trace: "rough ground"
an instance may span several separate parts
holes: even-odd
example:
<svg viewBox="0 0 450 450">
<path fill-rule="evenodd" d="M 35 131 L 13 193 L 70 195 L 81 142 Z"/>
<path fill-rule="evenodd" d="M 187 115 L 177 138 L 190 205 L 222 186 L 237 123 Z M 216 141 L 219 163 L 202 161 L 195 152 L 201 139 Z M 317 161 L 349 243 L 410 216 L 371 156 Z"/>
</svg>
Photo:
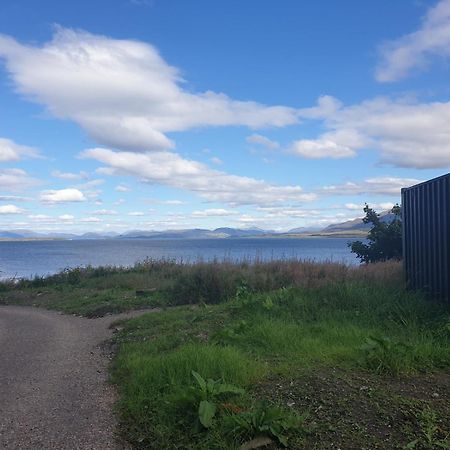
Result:
<svg viewBox="0 0 450 450">
<path fill-rule="evenodd" d="M 129 317 L 125 314 L 94 319 L 87 319 L 29 307 L 0 306 L 0 449 L 11 450 L 37 450 L 41 449 L 76 450 L 93 450 L 126 449 L 126 445 L 118 441 L 115 436 L 116 422 L 113 412 L 114 391 L 107 381 L 108 354 L 102 350 L 102 343 L 111 336 L 110 324 L 118 319 Z"/>
</svg>

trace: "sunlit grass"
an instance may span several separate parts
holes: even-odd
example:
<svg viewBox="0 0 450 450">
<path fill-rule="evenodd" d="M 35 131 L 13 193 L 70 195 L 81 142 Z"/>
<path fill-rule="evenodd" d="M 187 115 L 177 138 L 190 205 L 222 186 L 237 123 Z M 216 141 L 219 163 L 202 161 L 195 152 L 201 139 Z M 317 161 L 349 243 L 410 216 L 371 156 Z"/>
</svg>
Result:
<svg viewBox="0 0 450 450">
<path fill-rule="evenodd" d="M 221 379 L 247 388 L 250 397 L 242 400 L 250 405 L 258 399 L 252 395 L 253 388 L 268 377 L 294 378 L 315 370 L 330 370 L 357 371 L 395 376 L 450 369 L 450 336 L 444 331 L 449 317 L 444 308 L 403 290 L 352 282 L 348 283 L 335 283 L 313 288 L 291 288 L 256 294 L 240 291 L 239 295 L 224 304 L 195 308 L 183 308 L 140 317 L 125 324 L 125 330 L 117 339 L 132 342 L 123 342 L 115 367 L 116 380 L 123 390 L 121 408 L 129 438 L 133 441 L 149 442 L 157 440 L 161 448 L 209 448 L 231 448 L 226 436 L 220 433 L 221 421 L 218 417 L 215 429 L 202 433 L 194 427 L 191 414 L 174 412 L 173 394 L 192 383 L 190 374 L 193 369 L 206 377 Z M 170 425 L 170 419 L 176 415 L 177 429 Z M 151 407 L 151 414 L 141 413 Z"/>
</svg>

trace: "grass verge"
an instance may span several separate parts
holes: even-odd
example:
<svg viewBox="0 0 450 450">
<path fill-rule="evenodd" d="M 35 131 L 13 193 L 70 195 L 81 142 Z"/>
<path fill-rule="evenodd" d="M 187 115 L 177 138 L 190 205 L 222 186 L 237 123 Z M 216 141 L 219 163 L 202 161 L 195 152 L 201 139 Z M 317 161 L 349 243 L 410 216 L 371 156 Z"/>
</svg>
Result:
<svg viewBox="0 0 450 450">
<path fill-rule="evenodd" d="M 402 271 L 400 263 L 386 263 L 355 267 L 331 262 L 319 264 L 307 261 L 289 260 L 242 262 L 219 262 L 187 264 L 181 264 L 168 260 L 146 260 L 131 267 L 91 267 L 67 269 L 57 274 L 46 277 L 36 277 L 30 280 L 6 280 L 0 283 L 0 304 L 17 304 L 37 306 L 90 317 L 97 317 L 109 313 L 116 313 L 134 309 L 159 306 L 173 306 L 185 304 L 215 304 L 225 302 L 234 296 L 238 290 L 249 292 L 268 292 L 285 287 L 315 287 L 333 282 L 354 281 L 373 282 L 391 286 L 401 283 Z"/>
<path fill-rule="evenodd" d="M 231 449 L 254 443 L 253 439 L 271 439 L 273 449 L 284 445 L 296 449 L 448 448 L 450 416 L 448 407 L 450 400 L 450 341 L 448 312 L 416 295 L 374 284 L 346 281 L 309 288 L 286 288 L 267 293 L 251 293 L 242 289 L 225 304 L 196 307 L 182 307 L 136 318 L 124 324 L 124 328 L 115 338 L 120 348 L 113 370 L 113 379 L 120 389 L 121 399 L 118 406 L 123 422 L 123 432 L 136 448 Z M 199 419 L 199 405 L 203 396 L 195 395 L 196 381 L 192 371 L 198 372 L 202 377 L 244 389 L 246 393 L 209 399 L 216 409 L 210 426 L 204 427 Z"/>
</svg>

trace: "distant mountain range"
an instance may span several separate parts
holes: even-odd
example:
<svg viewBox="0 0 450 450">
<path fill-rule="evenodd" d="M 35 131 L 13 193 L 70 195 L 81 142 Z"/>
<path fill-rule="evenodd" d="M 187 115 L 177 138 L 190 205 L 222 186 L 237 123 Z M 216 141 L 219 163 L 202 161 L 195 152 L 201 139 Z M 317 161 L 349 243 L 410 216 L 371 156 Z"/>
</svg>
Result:
<svg viewBox="0 0 450 450">
<path fill-rule="evenodd" d="M 259 236 L 273 233 L 275 232 L 258 229 L 217 228 L 215 230 L 201 229 L 169 230 L 161 231 L 154 231 L 134 230 L 123 233 L 113 233 L 115 232 L 103 233 L 90 232 L 79 235 L 67 233 L 41 233 L 25 230 L 0 231 L 0 239 L 85 239 L 143 239 L 178 239 L 237 238 L 255 236 Z"/>
<path fill-rule="evenodd" d="M 328 226 L 322 230 L 323 233 L 352 232 L 350 231 L 367 232 L 371 229 L 371 224 L 365 224 L 361 218 L 351 220 L 337 224 L 333 224 Z M 389 212 L 381 212 L 380 217 L 381 221 L 385 222 L 389 222 L 394 219 L 395 215 Z"/>
<path fill-rule="evenodd" d="M 284 237 L 307 236 L 349 236 L 353 235 L 358 236 L 364 235 L 370 228 L 370 224 L 364 224 L 362 218 L 359 218 L 341 223 L 330 225 L 323 229 L 299 227 L 282 233 L 268 230 L 264 230 L 257 228 L 243 229 L 223 227 L 212 230 L 204 229 L 169 230 L 161 231 L 154 231 L 134 230 L 123 233 L 108 232 L 102 233 L 90 232 L 79 235 L 67 233 L 40 233 L 21 229 L 6 231 L 0 231 L 0 239 L 6 240 L 25 239 L 101 239 L 217 239 L 232 238 L 255 237 Z M 392 213 L 385 212 L 380 215 L 383 221 L 391 221 L 394 217 Z"/>
</svg>

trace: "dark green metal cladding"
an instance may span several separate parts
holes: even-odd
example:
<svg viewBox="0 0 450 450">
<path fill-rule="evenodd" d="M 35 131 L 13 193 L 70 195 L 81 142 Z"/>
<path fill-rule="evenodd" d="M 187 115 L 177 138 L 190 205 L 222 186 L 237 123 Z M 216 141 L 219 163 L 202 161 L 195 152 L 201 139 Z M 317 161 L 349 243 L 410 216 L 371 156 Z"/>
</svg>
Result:
<svg viewBox="0 0 450 450">
<path fill-rule="evenodd" d="M 442 176 L 411 187 L 402 189 L 403 246 L 403 254 L 406 280 L 409 288 L 422 290 L 430 296 L 450 304 L 450 174 Z"/>
</svg>

